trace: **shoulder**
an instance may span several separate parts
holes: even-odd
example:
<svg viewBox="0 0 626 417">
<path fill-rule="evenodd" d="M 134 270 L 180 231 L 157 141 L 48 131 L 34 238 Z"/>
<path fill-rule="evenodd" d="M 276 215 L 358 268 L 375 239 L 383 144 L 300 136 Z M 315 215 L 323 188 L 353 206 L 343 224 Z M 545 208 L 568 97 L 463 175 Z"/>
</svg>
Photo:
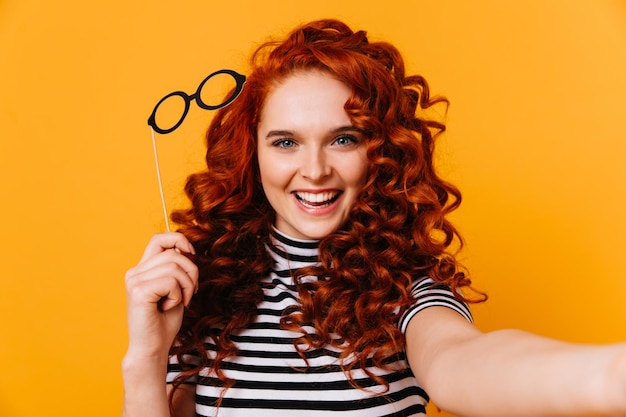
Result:
<svg viewBox="0 0 626 417">
<path fill-rule="evenodd" d="M 405 312 L 398 322 L 398 326 L 405 334 L 409 324 L 418 313 L 430 307 L 443 307 L 455 312 L 461 316 L 468 322 L 472 323 L 472 316 L 469 308 L 466 303 L 461 300 L 460 296 L 454 294 L 449 287 L 443 284 L 437 283 L 429 277 L 425 276 L 416 280 L 412 285 L 411 294 L 415 301 L 413 305 Z"/>
</svg>

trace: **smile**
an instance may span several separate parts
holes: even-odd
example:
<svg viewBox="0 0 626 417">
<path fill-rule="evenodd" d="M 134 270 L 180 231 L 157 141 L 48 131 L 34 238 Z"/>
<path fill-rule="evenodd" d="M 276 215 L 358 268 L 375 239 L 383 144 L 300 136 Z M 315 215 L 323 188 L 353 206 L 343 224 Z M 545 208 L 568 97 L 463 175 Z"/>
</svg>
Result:
<svg viewBox="0 0 626 417">
<path fill-rule="evenodd" d="M 330 191 L 326 192 L 317 193 L 303 192 L 295 192 L 296 199 L 304 206 L 310 208 L 321 208 L 329 206 L 338 199 L 341 193 L 340 191 Z"/>
</svg>

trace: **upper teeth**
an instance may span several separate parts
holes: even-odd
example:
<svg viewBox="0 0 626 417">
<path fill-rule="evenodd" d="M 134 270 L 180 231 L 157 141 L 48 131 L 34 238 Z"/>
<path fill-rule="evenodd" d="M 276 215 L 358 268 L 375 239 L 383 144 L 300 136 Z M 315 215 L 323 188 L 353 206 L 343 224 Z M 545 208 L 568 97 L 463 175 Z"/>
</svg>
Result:
<svg viewBox="0 0 626 417">
<path fill-rule="evenodd" d="M 302 192 L 296 192 L 297 196 L 301 199 L 313 203 L 321 203 L 330 200 L 335 197 L 338 193 L 337 191 L 333 191 L 329 192 L 316 193 Z"/>
</svg>

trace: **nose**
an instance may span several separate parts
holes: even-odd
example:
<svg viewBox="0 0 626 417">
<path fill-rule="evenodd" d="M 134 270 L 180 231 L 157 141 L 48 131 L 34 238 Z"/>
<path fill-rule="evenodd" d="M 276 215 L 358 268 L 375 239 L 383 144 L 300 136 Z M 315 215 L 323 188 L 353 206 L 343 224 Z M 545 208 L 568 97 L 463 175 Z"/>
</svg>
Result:
<svg viewBox="0 0 626 417">
<path fill-rule="evenodd" d="M 328 160 L 328 158 L 323 149 L 311 149 L 303 153 L 303 157 L 300 166 L 300 172 L 303 178 L 307 179 L 310 181 L 319 181 L 330 175 L 332 170 Z"/>
</svg>

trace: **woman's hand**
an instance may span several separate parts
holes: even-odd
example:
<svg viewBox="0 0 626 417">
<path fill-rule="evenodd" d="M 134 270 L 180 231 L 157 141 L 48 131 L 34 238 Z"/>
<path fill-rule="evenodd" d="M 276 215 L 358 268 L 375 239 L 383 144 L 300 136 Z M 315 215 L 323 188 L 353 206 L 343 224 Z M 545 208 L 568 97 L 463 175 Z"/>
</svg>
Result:
<svg viewBox="0 0 626 417">
<path fill-rule="evenodd" d="M 197 286 L 198 278 L 198 268 L 185 254 L 196 254 L 192 245 L 181 233 L 164 233 L 155 235 L 148 244 L 138 265 L 130 269 L 126 275 L 127 305 L 129 344 L 127 355 L 136 358 L 166 359 L 171 345 L 181 325 L 184 307 L 189 304 Z"/>
<path fill-rule="evenodd" d="M 124 405 L 123 416 L 128 417 L 149 415 L 156 417 L 170 417 L 170 410 L 166 393 L 166 383 L 167 361 L 170 347 L 181 325 L 185 305 L 188 305 L 198 284 L 198 268 L 186 255 L 196 253 L 189 241 L 181 233 L 165 233 L 155 235 L 148 244 L 138 265 L 129 270 L 126 275 L 127 305 L 129 345 L 122 364 L 122 371 L 124 382 Z M 193 410 L 193 396 L 185 395 L 184 410 Z"/>
</svg>

